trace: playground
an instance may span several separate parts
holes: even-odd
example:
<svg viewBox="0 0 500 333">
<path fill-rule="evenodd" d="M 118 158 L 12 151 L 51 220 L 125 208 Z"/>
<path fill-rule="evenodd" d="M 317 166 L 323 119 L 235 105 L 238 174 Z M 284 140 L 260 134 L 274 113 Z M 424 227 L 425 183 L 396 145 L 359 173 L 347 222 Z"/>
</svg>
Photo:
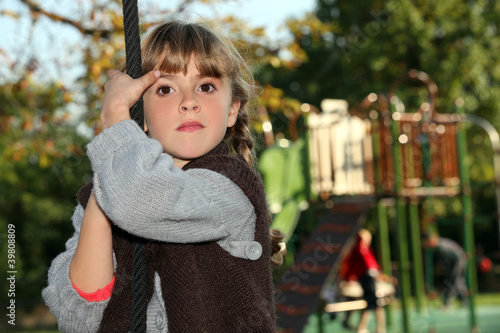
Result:
<svg viewBox="0 0 500 333">
<path fill-rule="evenodd" d="M 261 173 L 272 219 L 271 228 L 284 231 L 287 254 L 283 265 L 273 270 L 278 333 L 376 332 L 399 333 L 500 333 L 500 178 L 499 55 L 500 35 L 497 30 L 500 8 L 495 1 L 387 1 L 379 2 L 318 1 L 312 16 L 304 12 L 286 24 L 292 39 L 267 42 L 263 29 L 246 27 L 248 17 L 261 16 L 262 8 L 249 1 L 260 13 L 254 16 L 238 5 L 237 12 L 245 14 L 242 21 L 214 16 L 213 21 L 236 33 L 229 38 L 243 42 L 255 66 L 260 93 L 254 105 L 259 114 L 250 118 L 256 134 L 257 169 Z M 99 0 L 79 1 L 59 6 L 59 1 L 11 0 L 0 6 L 0 18 L 6 19 L 12 51 L 1 45 L 0 55 L 10 67 L 4 69 L 0 88 L 2 137 L 1 207 L 4 227 L 16 225 L 16 325 L 2 321 L 0 331 L 58 333 L 56 320 L 41 298 L 40 291 L 47 283 L 48 264 L 60 252 L 73 229 L 68 218 L 74 208 L 74 189 L 92 179 L 92 172 L 83 148 L 100 131 L 99 118 L 102 97 L 106 70 L 124 61 L 122 34 L 132 33 L 125 21 L 143 30 L 157 24 L 158 18 L 181 14 L 197 3 L 221 3 L 226 1 L 179 1 L 179 8 L 169 8 L 169 1 L 152 7 L 145 0 L 140 22 L 129 19 L 122 22 L 119 0 L 102 5 Z M 376 274 L 366 268 L 364 275 L 371 276 L 378 309 L 371 309 L 361 279 L 350 281 L 345 269 L 355 250 L 359 250 L 362 230 L 370 232 L 370 253 L 376 260 Z M 456 244 L 454 253 L 463 266 L 445 266 L 433 241 L 442 238 Z M 133 77 L 141 76 L 130 50 L 140 54 L 139 43 L 129 42 L 126 51 L 128 73 Z M 41 41 L 46 31 L 50 50 L 65 49 L 46 58 L 34 40 Z M 47 73 L 63 73 L 78 67 L 84 70 L 73 78 L 48 77 Z M 130 116 L 141 125 L 143 112 L 134 106 Z M 147 296 L 142 284 L 133 282 L 134 295 Z M 66 26 L 81 39 L 65 37 L 62 26 Z M 32 21 L 29 34 L 24 29 L 24 18 Z M 298 9 L 298 4 L 286 2 L 281 7 Z M 53 57 L 59 71 L 46 66 Z M 380 329 L 380 308 L 386 329 Z M 57 25 L 54 33 L 45 20 Z M 236 331 L 251 332 L 250 325 Z M 134 257 L 141 259 L 141 245 Z M 361 321 L 367 324 L 366 329 L 359 329 Z M 86 114 L 73 114 L 79 108 Z"/>
<path fill-rule="evenodd" d="M 324 297 L 327 292 L 342 295 L 342 288 L 338 288 L 340 264 L 349 250 L 358 231 L 367 224 L 372 228 L 381 270 L 385 275 L 396 277 L 392 300 L 384 305 L 389 332 L 496 332 L 500 327 L 494 318 L 500 311 L 500 306 L 493 295 L 478 308 L 478 277 L 474 225 L 478 219 L 474 214 L 473 197 L 476 186 L 470 182 L 466 128 L 479 125 L 491 139 L 492 151 L 498 153 L 498 133 L 484 120 L 465 116 L 462 111 L 463 101 L 458 98 L 448 114 L 437 114 L 436 109 L 438 88 L 426 73 L 413 70 L 396 81 L 386 94 L 372 93 L 357 106 L 350 109 L 344 100 L 324 100 L 319 111 L 305 104 L 303 114 L 290 120 L 288 131 L 290 139 L 280 138 L 276 140 L 264 109 L 261 111 L 268 148 L 260 156 L 260 165 L 273 218 L 272 227 L 283 230 L 287 236 L 288 264 L 276 281 L 276 307 L 280 332 L 326 332 L 343 330 L 339 320 L 331 320 L 345 310 L 359 310 L 365 307 L 356 301 L 343 302 L 342 297 Z M 453 217 L 453 228 L 459 228 L 462 239 L 455 240 L 464 248 L 466 262 L 464 272 L 468 297 L 459 308 L 449 307 L 442 311 L 441 299 L 447 292 L 438 277 L 444 275 L 434 263 L 434 250 L 425 245 L 432 234 L 447 234 L 447 228 L 437 221 L 434 210 L 442 200 L 458 200 L 461 213 Z M 416 108 L 406 106 L 396 91 L 411 80 L 419 83 L 427 92 L 428 98 Z M 493 156 L 492 161 L 498 178 L 498 156 Z M 497 177 L 490 185 L 498 196 Z M 358 320 L 356 313 L 351 320 L 354 328 Z M 368 327 L 375 331 L 373 318 Z M 495 231 L 498 222 L 492 221 Z"/>
</svg>

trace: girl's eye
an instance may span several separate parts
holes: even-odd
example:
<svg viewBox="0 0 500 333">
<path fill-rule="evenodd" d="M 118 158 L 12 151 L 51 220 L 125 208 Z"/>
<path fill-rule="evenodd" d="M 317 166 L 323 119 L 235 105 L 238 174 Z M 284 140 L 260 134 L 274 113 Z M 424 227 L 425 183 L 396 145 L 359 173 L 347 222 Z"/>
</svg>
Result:
<svg viewBox="0 0 500 333">
<path fill-rule="evenodd" d="M 199 88 L 199 91 L 207 93 L 214 91 L 215 89 L 214 85 L 209 83 L 204 83 L 206 84 L 202 84 Z"/>
<path fill-rule="evenodd" d="M 173 89 L 171 87 L 167 86 L 161 86 L 163 87 L 158 88 L 158 94 L 161 95 L 167 95 L 173 92 Z"/>
</svg>

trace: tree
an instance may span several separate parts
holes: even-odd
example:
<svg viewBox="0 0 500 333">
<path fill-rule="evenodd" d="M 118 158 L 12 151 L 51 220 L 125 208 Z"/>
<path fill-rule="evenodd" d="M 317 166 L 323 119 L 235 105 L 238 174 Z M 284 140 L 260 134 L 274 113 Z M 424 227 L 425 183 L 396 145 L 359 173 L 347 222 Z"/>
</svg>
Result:
<svg viewBox="0 0 500 333">
<path fill-rule="evenodd" d="M 91 178 L 90 167 L 82 148 L 87 138 L 77 133 L 77 124 L 72 122 L 61 106 L 68 102 L 69 95 L 64 86 L 60 84 L 40 85 L 32 81 L 32 70 L 28 69 L 23 78 L 14 84 L 6 84 L 0 87 L 0 208 L 2 212 L 0 219 L 2 254 L 7 259 L 6 245 L 8 224 L 14 225 L 15 235 L 15 263 L 13 267 L 7 267 L 7 260 L 2 261 L 1 268 L 5 271 L 17 271 L 15 301 L 22 302 L 40 300 L 40 288 L 45 284 L 47 267 L 51 259 L 64 248 L 64 242 L 72 228 L 68 221 L 75 203 L 75 193 L 79 186 Z M 4 287 L 8 281 L 1 281 Z"/>
<path fill-rule="evenodd" d="M 270 69 L 273 75 L 268 73 L 271 83 L 285 91 L 287 95 L 299 96 L 301 100 L 310 101 L 316 105 L 324 98 L 345 98 L 354 106 L 372 91 L 387 91 L 393 81 L 411 69 L 417 69 L 428 73 L 440 88 L 439 112 L 448 112 L 455 98 L 464 97 L 467 110 L 485 116 L 497 125 L 500 120 L 492 111 L 498 108 L 500 99 L 498 94 L 500 74 L 497 69 L 500 58 L 496 51 L 500 41 L 497 30 L 497 24 L 500 14 L 500 5 L 494 1 L 473 1 L 467 2 L 455 0 L 445 2 L 425 1 L 385 1 L 375 0 L 358 2 L 319 0 L 316 17 L 289 21 L 289 27 L 294 39 L 294 48 L 302 51 L 306 60 L 298 67 L 291 69 L 286 68 Z M 262 72 L 268 72 L 268 68 L 263 68 Z"/>
<path fill-rule="evenodd" d="M 285 96 L 291 96 L 319 107 L 321 100 L 328 98 L 346 99 L 354 109 L 370 92 L 387 92 L 395 80 L 413 69 L 425 72 L 435 81 L 439 89 L 438 112 L 445 113 L 454 112 L 454 102 L 458 97 L 463 98 L 466 113 L 477 115 L 491 122 L 496 128 L 500 129 L 500 116 L 497 111 L 500 107 L 500 36 L 498 31 L 500 19 L 500 3 L 492 0 L 471 1 L 391 0 L 348 1 L 344 0 L 318 0 L 315 15 L 287 22 L 294 41 L 287 47 L 296 54 L 301 63 L 291 68 L 268 65 L 261 68 L 262 74 L 271 85 L 284 91 Z M 492 182 L 493 175 L 491 146 L 482 129 L 471 127 L 468 132 L 471 176 L 475 182 Z M 492 188 L 484 190 L 475 198 L 477 211 L 490 213 L 489 223 L 479 226 L 488 237 L 489 249 L 498 249 L 495 229 L 495 202 Z M 427 100 L 427 92 L 420 86 L 407 82 L 396 91 L 406 105 L 407 112 L 415 112 L 420 104 Z M 443 214 L 457 212 L 455 201 L 442 209 Z"/>
</svg>

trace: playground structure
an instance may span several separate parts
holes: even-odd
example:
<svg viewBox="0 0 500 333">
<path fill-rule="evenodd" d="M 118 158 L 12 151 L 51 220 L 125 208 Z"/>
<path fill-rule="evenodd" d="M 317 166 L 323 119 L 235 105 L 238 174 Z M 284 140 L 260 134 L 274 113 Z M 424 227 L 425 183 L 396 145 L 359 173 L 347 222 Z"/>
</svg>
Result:
<svg viewBox="0 0 500 333">
<path fill-rule="evenodd" d="M 433 222 L 432 199 L 439 197 L 460 197 L 463 209 L 463 245 L 468 257 L 467 274 L 469 295 L 469 319 L 471 332 L 477 331 L 476 307 L 474 297 L 477 290 L 476 280 L 473 218 L 470 181 L 466 161 L 467 156 L 464 123 L 468 118 L 462 113 L 463 103 L 459 98 L 455 104 L 456 113 L 438 114 L 435 110 L 437 99 L 437 87 L 425 73 L 412 71 L 396 82 L 387 94 L 369 94 L 358 107 L 359 114 L 369 115 L 363 118 L 349 114 L 346 101 L 324 100 L 321 106 L 323 112 L 309 112 L 301 117 L 303 131 L 299 134 L 298 117 L 290 121 L 290 132 L 294 140 L 281 139 L 275 143 L 270 137 L 271 127 L 263 123 L 269 147 L 262 153 L 260 164 L 271 210 L 274 215 L 272 227 L 282 229 L 287 235 L 288 246 L 295 255 L 293 262 L 276 283 L 276 306 L 280 332 L 302 332 L 311 313 L 325 311 L 319 294 L 335 280 L 341 259 L 349 249 L 352 237 L 362 225 L 369 211 L 375 208 L 378 224 L 378 235 L 381 248 L 379 261 L 385 274 L 392 275 L 387 209 L 390 205 L 396 212 L 397 265 L 398 291 L 402 307 L 402 331 L 410 333 L 409 302 L 411 295 L 411 274 L 413 278 L 415 304 L 418 312 L 424 309 L 426 296 L 421 248 L 421 232 L 433 232 L 436 228 Z M 429 101 L 421 104 L 417 112 L 406 112 L 404 104 L 394 93 L 396 88 L 408 79 L 422 82 L 428 90 Z M 472 121 L 487 130 L 495 148 L 496 131 L 477 119 Z M 431 203 L 421 212 L 418 206 L 424 202 Z M 299 221 L 311 221 L 305 229 Z M 292 238 L 299 234 L 308 236 L 298 240 Z M 427 288 L 433 289 L 433 283 L 428 279 Z M 431 268 L 427 266 L 427 276 L 432 276 Z M 496 164 L 498 150 L 494 149 Z M 428 331 L 434 331 L 431 323 Z"/>
</svg>

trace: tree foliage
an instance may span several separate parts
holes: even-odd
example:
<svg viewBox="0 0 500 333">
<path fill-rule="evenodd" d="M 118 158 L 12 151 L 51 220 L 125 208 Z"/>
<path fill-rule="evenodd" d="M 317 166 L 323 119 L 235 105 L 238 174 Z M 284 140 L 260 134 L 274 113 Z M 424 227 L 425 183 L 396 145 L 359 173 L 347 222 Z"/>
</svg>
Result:
<svg viewBox="0 0 500 333">
<path fill-rule="evenodd" d="M 82 147 L 86 139 L 77 133 L 76 124 L 71 122 L 67 113 L 61 108 L 70 96 L 64 86 L 59 83 L 41 85 L 32 81 L 32 74 L 29 70 L 20 81 L 13 84 L 6 84 L 0 87 L 0 208 L 2 212 L 0 219 L 2 254 L 6 259 L 7 224 L 15 224 L 16 248 L 16 258 L 15 269 L 6 269 L 7 260 L 3 260 L 0 267 L 5 271 L 14 270 L 18 273 L 16 297 L 18 301 L 35 300 L 40 298 L 40 288 L 44 283 L 49 260 L 62 250 L 65 241 L 72 229 L 70 218 L 75 201 L 75 194 L 78 187 L 90 179 L 90 166 L 84 155 Z"/>
<path fill-rule="evenodd" d="M 437 111 L 443 113 L 455 112 L 454 103 L 457 98 L 463 98 L 466 113 L 481 116 L 500 130 L 500 37 L 499 32 L 500 2 L 492 0 L 464 1 L 460 0 L 441 1 L 427 0 L 376 0 L 358 1 L 336 0 L 318 0 L 315 14 L 287 22 L 294 41 L 289 49 L 294 51 L 301 63 L 291 67 L 267 65 L 261 68 L 262 74 L 271 85 L 284 91 L 285 96 L 291 96 L 319 107 L 322 100 L 326 98 L 346 99 L 353 109 L 370 93 L 377 92 L 388 93 L 394 81 L 414 69 L 425 72 L 435 81 L 439 89 Z M 490 249 L 498 248 L 496 225 L 494 192 L 491 185 L 494 180 L 491 143 L 483 130 L 476 126 L 470 126 L 468 132 L 471 177 L 476 182 L 488 182 L 490 186 L 476 191 L 475 203 L 476 213 L 488 215 L 488 222 L 476 227 L 483 232 L 477 239 L 487 235 Z M 427 90 L 421 85 L 406 82 L 395 90 L 406 105 L 406 112 L 415 112 L 422 103 L 428 101 Z M 456 214 L 456 200 L 441 209 L 443 214 Z"/>
<path fill-rule="evenodd" d="M 73 231 L 70 219 L 74 208 L 76 190 L 92 178 L 89 161 L 85 154 L 85 144 L 100 131 L 99 116 L 104 84 L 107 80 L 106 71 L 124 62 L 124 45 L 121 1 L 90 0 L 68 3 L 61 0 L 46 2 L 34 0 L 17 0 L 17 6 L 0 11 L 0 17 L 13 23 L 27 19 L 29 27 L 27 35 L 13 36 L 21 52 L 15 53 L 0 45 L 0 58 L 5 59 L 8 75 L 0 79 L 0 208 L 0 228 L 3 258 L 6 258 L 7 224 L 16 225 L 16 262 L 18 291 L 16 298 L 18 302 L 40 301 L 40 291 L 46 283 L 47 270 L 51 260 L 64 249 L 64 244 Z M 262 27 L 253 27 L 233 16 L 215 16 L 210 19 L 204 18 L 205 22 L 226 33 L 255 69 L 263 64 L 280 61 L 277 54 L 282 46 L 270 43 Z M 189 17 L 188 10 L 198 3 L 209 4 L 215 0 L 192 0 L 178 1 L 175 8 L 167 6 L 160 1 L 139 1 L 141 33 L 145 33 L 153 26 L 168 19 Z M 274 112 L 297 110 L 301 105 L 270 86 L 264 86 L 260 91 L 259 104 L 268 107 Z M 57 26 L 59 36 L 50 36 L 49 41 L 68 34 L 71 40 L 57 53 L 37 49 L 37 40 L 51 33 L 42 27 Z M 260 123 L 259 116 L 251 118 L 256 126 Z M 5 259 L 0 267 L 7 272 Z"/>
<path fill-rule="evenodd" d="M 498 24 L 500 17 L 500 4 L 495 1 L 465 1 L 455 0 L 443 2 L 427 0 L 416 1 L 404 0 L 385 1 L 375 0 L 350 2 L 341 0 L 319 0 L 316 16 L 289 21 L 288 25 L 294 38 L 293 45 L 303 62 L 297 67 L 261 68 L 273 85 L 284 90 L 286 94 L 317 105 L 325 98 L 338 98 L 347 99 L 350 105 L 356 105 L 371 92 L 387 92 L 392 82 L 413 68 L 428 73 L 439 87 L 440 102 L 437 106 L 439 112 L 450 112 L 455 98 L 464 98 L 466 110 L 488 119 L 496 125 L 500 125 L 499 115 L 495 112 L 500 106 L 499 84 L 500 80 L 500 64 Z"/>
</svg>

